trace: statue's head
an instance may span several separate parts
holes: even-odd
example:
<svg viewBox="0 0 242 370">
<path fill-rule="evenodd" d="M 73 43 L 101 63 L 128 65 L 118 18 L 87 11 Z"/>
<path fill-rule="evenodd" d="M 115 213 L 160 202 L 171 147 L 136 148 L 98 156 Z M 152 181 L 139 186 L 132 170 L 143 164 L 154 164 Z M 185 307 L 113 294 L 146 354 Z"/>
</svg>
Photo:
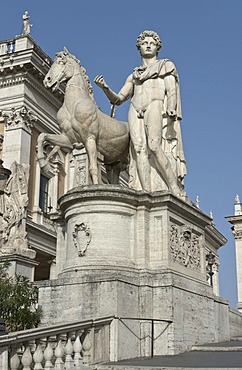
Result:
<svg viewBox="0 0 242 370">
<path fill-rule="evenodd" d="M 149 30 L 145 30 L 139 35 L 136 42 L 136 46 L 139 51 L 140 51 L 140 47 L 143 41 L 146 37 L 152 37 L 154 40 L 157 46 L 157 53 L 158 53 L 162 46 L 162 44 L 161 40 L 159 36 L 156 32 Z"/>
</svg>

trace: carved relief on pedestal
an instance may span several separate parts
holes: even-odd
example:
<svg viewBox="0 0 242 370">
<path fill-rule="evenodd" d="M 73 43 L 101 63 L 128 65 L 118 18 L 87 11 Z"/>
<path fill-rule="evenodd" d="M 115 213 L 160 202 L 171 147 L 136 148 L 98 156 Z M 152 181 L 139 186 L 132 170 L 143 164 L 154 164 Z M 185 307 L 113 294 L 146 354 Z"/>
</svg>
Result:
<svg viewBox="0 0 242 370">
<path fill-rule="evenodd" d="M 18 128 L 22 128 L 31 133 L 31 129 L 36 121 L 37 121 L 37 116 L 33 115 L 32 111 L 28 109 L 23 104 L 23 106 L 16 108 L 12 108 L 8 110 L 6 110 L 0 111 L 0 115 L 4 118 L 6 125 L 6 130 L 12 130 Z"/>
<path fill-rule="evenodd" d="M 189 226 L 185 225 L 179 226 L 175 224 L 171 224 L 170 231 L 170 248 L 172 260 L 184 266 L 194 270 L 197 270 L 201 268 L 201 264 L 200 245 L 199 236 L 193 232 Z"/>
<path fill-rule="evenodd" d="M 84 223 L 79 223 L 81 224 L 77 224 L 74 226 L 73 235 L 73 239 L 74 245 L 77 249 L 79 258 L 84 256 L 89 245 L 91 241 L 91 235 L 90 228 Z"/>
</svg>

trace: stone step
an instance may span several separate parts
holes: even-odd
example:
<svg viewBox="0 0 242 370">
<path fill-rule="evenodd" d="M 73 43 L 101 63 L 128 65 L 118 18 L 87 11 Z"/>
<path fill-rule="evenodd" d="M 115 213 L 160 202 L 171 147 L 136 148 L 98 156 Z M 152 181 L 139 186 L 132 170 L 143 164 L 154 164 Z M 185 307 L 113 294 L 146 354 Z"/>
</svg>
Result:
<svg viewBox="0 0 242 370">
<path fill-rule="evenodd" d="M 241 341 L 242 343 L 242 336 L 238 336 L 237 337 L 233 337 L 232 336 L 231 341 Z"/>
<path fill-rule="evenodd" d="M 230 367 L 226 366 L 218 367 L 207 367 L 209 366 L 204 367 L 200 367 L 199 364 L 192 366 L 181 366 L 177 367 L 177 366 L 174 367 L 169 365 L 169 366 L 141 366 L 121 366 L 117 364 L 118 365 L 108 366 L 96 366 L 90 370 L 96 369 L 97 370 L 206 370 L 241 370 L 242 366 L 238 367 Z"/>
<path fill-rule="evenodd" d="M 201 346 L 193 346 L 191 349 L 191 351 L 211 352 L 242 352 L 242 346 L 240 347 L 219 347 Z"/>
<path fill-rule="evenodd" d="M 196 345 L 192 346 L 191 351 L 211 352 L 242 352 L 242 340 L 240 340 L 237 338 L 235 339 L 231 339 L 231 341 L 222 342 L 216 343 L 212 343 L 201 345 Z"/>
<path fill-rule="evenodd" d="M 140 358 L 118 361 L 120 362 L 113 363 L 101 364 L 94 367 L 98 370 L 165 370 L 210 370 L 242 370 L 242 341 L 237 340 L 233 341 L 216 343 L 211 343 L 198 346 L 193 346 L 191 351 L 183 353 L 177 355 L 155 356 L 152 358 Z"/>
</svg>

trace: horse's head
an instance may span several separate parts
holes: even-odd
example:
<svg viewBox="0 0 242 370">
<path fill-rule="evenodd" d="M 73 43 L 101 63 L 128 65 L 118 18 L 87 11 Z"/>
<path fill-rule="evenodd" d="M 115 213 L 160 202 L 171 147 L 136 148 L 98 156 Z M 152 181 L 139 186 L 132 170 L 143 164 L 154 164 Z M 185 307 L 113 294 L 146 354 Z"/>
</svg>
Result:
<svg viewBox="0 0 242 370">
<path fill-rule="evenodd" d="M 51 67 L 43 82 L 45 87 L 47 88 L 51 88 L 52 86 L 52 91 L 54 91 L 59 87 L 60 83 L 68 80 L 72 77 L 75 72 L 75 71 L 78 66 L 79 68 L 78 61 L 75 57 L 70 54 L 66 48 L 64 48 L 64 50 L 56 54 L 56 56 L 54 62 Z"/>
</svg>

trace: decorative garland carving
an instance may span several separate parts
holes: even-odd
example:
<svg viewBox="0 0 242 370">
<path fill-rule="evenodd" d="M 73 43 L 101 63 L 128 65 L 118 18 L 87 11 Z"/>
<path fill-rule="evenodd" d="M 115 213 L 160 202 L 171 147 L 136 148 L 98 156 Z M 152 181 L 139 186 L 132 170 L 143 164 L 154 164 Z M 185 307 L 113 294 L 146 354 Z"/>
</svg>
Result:
<svg viewBox="0 0 242 370">
<path fill-rule="evenodd" d="M 189 226 L 185 225 L 180 227 L 175 224 L 171 224 L 170 233 L 170 246 L 171 254 L 173 261 L 178 263 L 190 269 L 197 270 L 201 268 L 200 245 L 199 240 L 199 236 L 192 232 L 192 230 Z"/>
<path fill-rule="evenodd" d="M 74 245 L 77 249 L 79 258 L 84 256 L 89 245 L 91 241 L 91 235 L 90 228 L 84 223 L 80 223 L 82 224 L 76 224 L 73 231 L 73 239 Z"/>
</svg>

